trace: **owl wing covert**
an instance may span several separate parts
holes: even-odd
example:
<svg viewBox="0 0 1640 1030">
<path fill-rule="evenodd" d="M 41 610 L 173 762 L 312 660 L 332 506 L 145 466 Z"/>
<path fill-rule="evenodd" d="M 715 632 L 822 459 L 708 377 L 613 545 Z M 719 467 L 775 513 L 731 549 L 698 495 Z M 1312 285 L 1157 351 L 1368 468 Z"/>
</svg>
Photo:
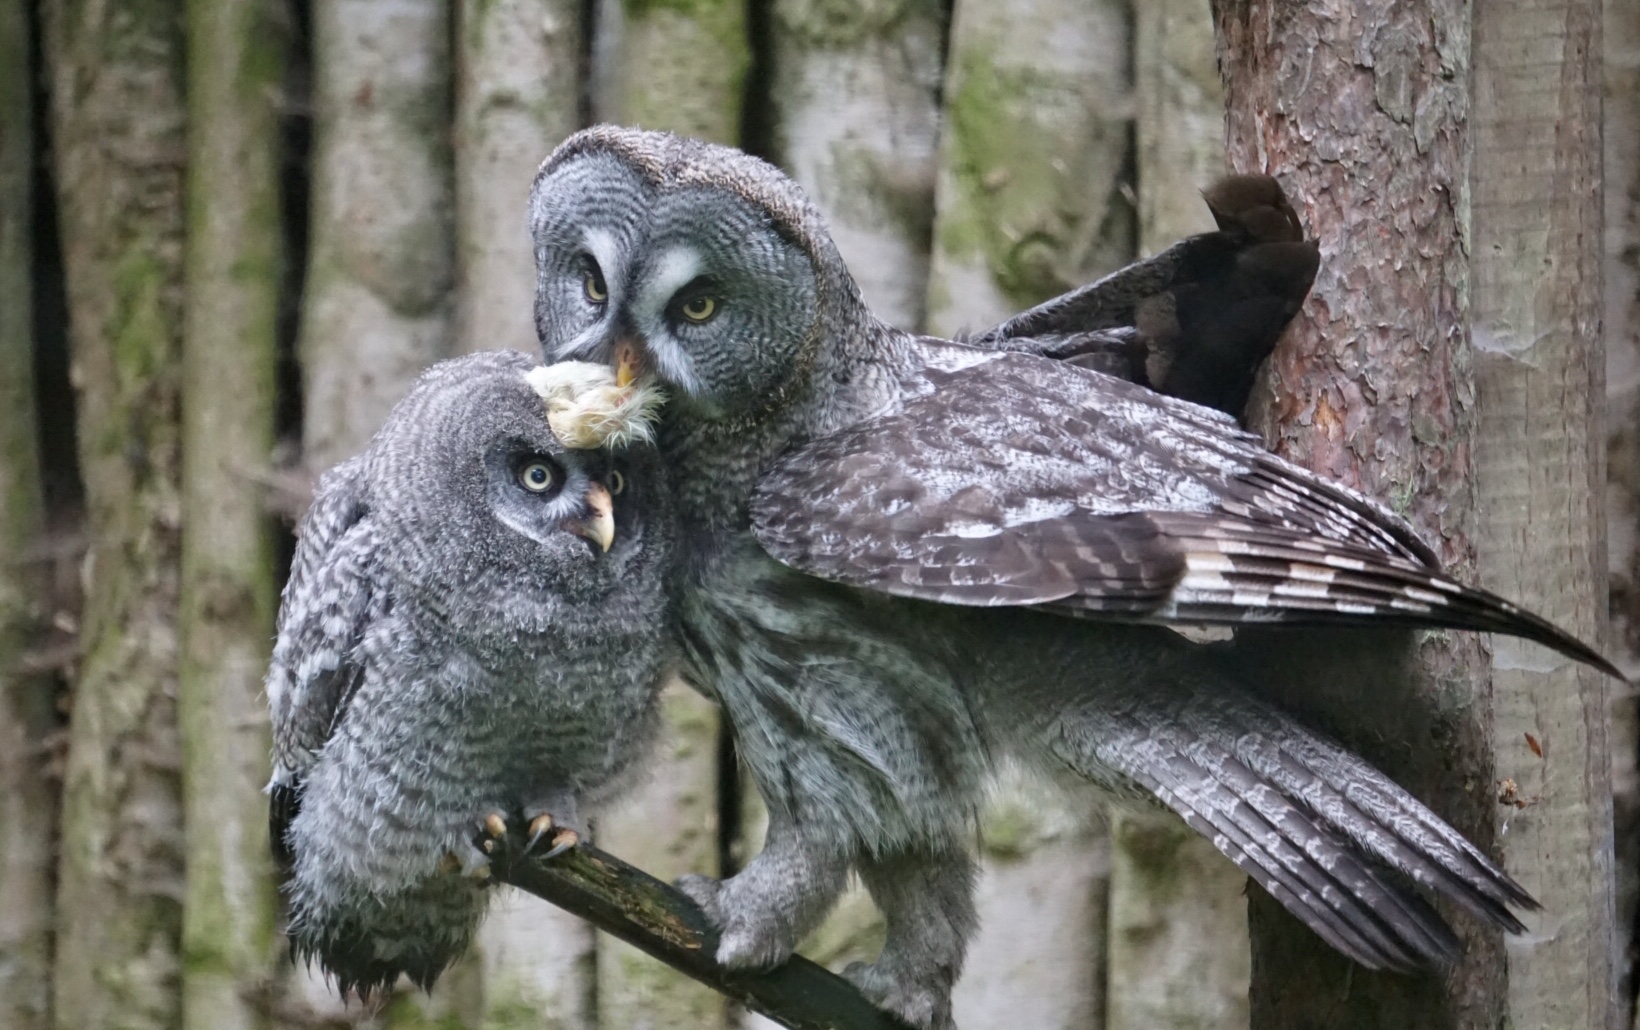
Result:
<svg viewBox="0 0 1640 1030">
<path fill-rule="evenodd" d="M 755 536 L 776 560 L 819 577 L 897 596 L 972 606 L 1038 605 L 1081 616 L 1164 623 L 1396 623 L 1464 628 L 1524 636 L 1613 673 L 1604 657 L 1558 628 L 1494 595 L 1463 586 L 1440 571 L 1438 559 L 1405 521 L 1375 502 L 1268 452 L 1225 415 L 1099 373 L 1028 355 L 989 352 L 924 339 L 925 367 L 895 409 L 844 431 L 799 445 L 778 459 L 760 481 L 752 512 Z"/>
<path fill-rule="evenodd" d="M 276 856 L 284 857 L 284 832 L 298 809 L 300 780 L 326 742 L 364 672 L 355 653 L 377 601 L 369 572 L 375 548 L 375 530 L 368 518 L 363 494 L 362 463 L 356 459 L 339 465 L 321 478 L 314 503 L 302 521 L 290 575 L 283 594 L 276 641 L 266 685 L 273 720 L 274 770 L 270 791 L 270 836 Z"/>
</svg>

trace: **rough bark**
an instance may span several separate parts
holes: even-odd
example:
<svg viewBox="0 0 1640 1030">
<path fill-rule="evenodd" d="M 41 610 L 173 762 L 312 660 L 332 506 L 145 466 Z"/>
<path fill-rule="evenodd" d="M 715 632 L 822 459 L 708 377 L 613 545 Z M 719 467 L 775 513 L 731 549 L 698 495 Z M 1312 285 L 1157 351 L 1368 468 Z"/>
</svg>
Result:
<svg viewBox="0 0 1640 1030">
<path fill-rule="evenodd" d="M 1110 1030 L 1170 1027 L 1233 1030 L 1248 1026 L 1249 945 L 1246 922 L 1246 877 L 1207 841 L 1167 814 L 1112 811 L 1107 1024 Z M 1158 0 L 1135 7 L 1136 167 L 1140 253 L 1153 255 L 1181 237 L 1215 228 L 1199 191 L 1225 170 L 1223 135 L 1224 97 L 1214 55 L 1212 19 L 1207 5 L 1194 0 Z"/>
<path fill-rule="evenodd" d="M 464 0 L 456 5 L 455 166 L 456 300 L 455 349 L 462 352 L 490 349 L 538 350 L 533 324 L 534 267 L 526 216 L 528 191 L 538 164 L 560 140 L 579 127 L 584 4 L 577 0 Z M 591 1026 L 593 931 L 582 921 L 503 888 L 479 932 L 483 1009 L 489 1019 L 570 1029 Z"/>
<path fill-rule="evenodd" d="M 1603 332 L 1606 354 L 1606 384 L 1608 552 L 1614 656 L 1631 679 L 1640 671 L 1640 4 L 1612 0 L 1604 5 L 1602 138 L 1604 143 L 1604 307 Z M 1611 738 L 1614 818 L 1617 864 L 1617 931 L 1619 941 L 1626 944 L 1619 997 L 1633 1010 L 1636 933 L 1640 915 L 1640 781 L 1636 766 L 1640 741 L 1635 695 L 1627 692 L 1614 700 Z M 1632 1024 L 1632 1010 L 1622 1024 Z"/>
<path fill-rule="evenodd" d="M 451 352 L 450 302 L 454 279 L 453 198 L 449 115 L 451 108 L 451 13 L 448 0 L 314 0 L 314 132 L 309 253 L 300 341 L 304 389 L 304 456 L 310 470 L 323 470 L 360 449 L 425 365 Z"/>
<path fill-rule="evenodd" d="M 175 699 L 179 497 L 178 400 L 181 327 L 184 139 L 182 6 L 170 0 L 120 5 L 51 0 L 43 6 L 55 160 L 88 527 L 81 662 L 72 711 L 60 852 L 54 1019 L 63 1030 L 95 1027 L 172 1029 L 179 1022 L 179 948 L 182 914 L 182 840 Z"/>
<path fill-rule="evenodd" d="M 770 100 L 774 125 L 773 158 L 803 186 L 827 217 L 834 240 L 874 311 L 891 323 L 911 330 L 921 327 L 925 311 L 946 14 L 941 0 L 772 0 Z"/>
<path fill-rule="evenodd" d="M 1254 421 L 1281 454 L 1385 500 L 1413 521 L 1458 576 L 1473 579 L 1476 408 L 1466 316 L 1468 211 L 1469 7 L 1460 0 L 1322 0 L 1301 6 L 1218 0 L 1214 8 L 1229 97 L 1228 137 L 1232 168 L 1277 174 L 1320 244 L 1321 266 L 1308 305 L 1268 365 L 1254 400 Z M 1482 846 L 1493 847 L 1495 814 L 1490 689 L 1481 641 L 1469 633 L 1330 633 L 1241 634 L 1248 665 L 1286 703 L 1319 719 Z M 1496 1027 L 1505 1013 L 1504 953 L 1500 935 L 1446 906 L 1467 952 L 1446 977 L 1370 974 L 1327 949 L 1260 891 L 1249 906 L 1253 948 L 1251 1018 L 1253 1027 Z"/>
<path fill-rule="evenodd" d="M 42 638 L 45 580 L 40 551 L 45 522 L 34 392 L 32 273 L 33 70 L 29 56 L 30 30 L 24 4 L 12 3 L 0 10 L 0 1026 L 22 1030 L 43 1030 L 51 1024 L 51 957 L 57 792 L 47 773 L 45 739 L 56 729 L 53 677 L 25 667 L 24 654 Z"/>
<path fill-rule="evenodd" d="M 538 165 L 557 143 L 580 126 L 581 62 L 586 33 L 581 0 L 463 0 L 457 5 L 455 178 L 456 184 L 457 286 L 456 350 L 463 352 L 507 348 L 534 351 L 533 308 L 533 258 L 525 216 L 529 188 Z"/>
<path fill-rule="evenodd" d="M 992 3 L 987 0 L 963 0 L 955 5 L 944 88 L 944 131 L 939 146 L 937 204 L 927 305 L 929 331 L 948 334 L 965 328 L 976 330 L 1115 269 L 1133 257 L 1135 240 L 1132 198 L 1132 37 L 1127 4 L 1113 0 Z"/>
<path fill-rule="evenodd" d="M 685 873 L 717 874 L 719 830 L 717 763 L 719 721 L 716 707 L 678 682 L 669 686 L 662 700 L 664 725 L 647 783 L 596 819 L 596 843 L 654 876 L 669 881 Z M 676 1027 L 697 1030 L 726 1025 L 725 999 L 674 969 L 659 964 L 627 942 L 600 935 L 597 953 L 597 1024 L 609 1030 L 640 1030 Z"/>
<path fill-rule="evenodd" d="M 1596 0 L 1524 0 L 1513 4 L 1477 4 L 1474 14 L 1471 318 L 1479 426 L 1475 453 L 1479 581 L 1591 641 L 1605 637 L 1604 364 L 1601 341 L 1600 1 Z M 1618 1017 L 1608 678 L 1513 639 L 1493 641 L 1495 777 L 1516 784 L 1525 806 L 1508 812 L 1499 835 L 1506 867 L 1546 906 L 1539 933 L 1508 941 L 1507 1018 L 1513 1026 L 1616 1026 Z"/>
<path fill-rule="evenodd" d="M 262 682 L 268 659 L 276 594 L 270 521 L 254 476 L 272 461 L 278 312 L 282 268 L 279 184 L 279 100 L 290 37 L 288 13 L 273 0 L 236 4 L 191 0 L 187 8 L 189 133 L 186 305 L 182 362 L 183 524 L 181 559 L 179 706 L 187 851 L 183 952 L 183 1027 L 201 1030 L 244 1030 L 267 1024 L 265 1007 L 257 1002 L 273 972 L 277 898 L 269 854 L 262 790 L 270 744 Z"/>
<path fill-rule="evenodd" d="M 600 0 L 597 31 L 594 109 L 597 120 L 671 131 L 720 143 L 735 144 L 740 138 L 745 81 L 751 62 L 747 23 L 747 0 Z"/>
</svg>

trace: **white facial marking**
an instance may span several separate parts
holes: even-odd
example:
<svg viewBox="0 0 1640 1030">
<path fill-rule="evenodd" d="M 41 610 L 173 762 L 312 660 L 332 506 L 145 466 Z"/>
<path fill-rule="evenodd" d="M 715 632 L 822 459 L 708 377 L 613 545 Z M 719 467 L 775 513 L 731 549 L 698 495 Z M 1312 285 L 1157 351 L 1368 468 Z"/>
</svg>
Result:
<svg viewBox="0 0 1640 1030">
<path fill-rule="evenodd" d="M 675 293 L 698 276 L 703 265 L 700 255 L 694 248 L 686 246 L 676 246 L 665 251 L 654 261 L 653 270 L 644 283 L 637 301 L 640 312 L 644 315 L 660 315 Z"/>
</svg>

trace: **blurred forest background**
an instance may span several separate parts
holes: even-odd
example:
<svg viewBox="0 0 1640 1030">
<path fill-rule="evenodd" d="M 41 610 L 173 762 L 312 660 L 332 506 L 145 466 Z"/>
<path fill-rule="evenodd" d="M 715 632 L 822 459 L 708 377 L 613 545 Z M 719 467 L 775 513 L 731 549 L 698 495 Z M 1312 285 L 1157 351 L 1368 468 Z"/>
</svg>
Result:
<svg viewBox="0 0 1640 1030">
<path fill-rule="evenodd" d="M 894 323 L 941 333 L 980 327 L 1212 225 L 1196 191 L 1226 168 L 1226 99 L 1206 0 L 0 0 L 0 699 L 0 1030 L 95 1028 L 409 1027 L 720 1028 L 758 1024 L 705 990 L 533 898 L 501 896 L 474 952 L 429 995 L 405 989 L 379 1014 L 344 1008 L 319 978 L 285 960 L 266 840 L 267 717 L 260 691 L 291 534 L 312 476 L 360 447 L 419 370 L 438 357 L 484 348 L 535 349 L 525 198 L 536 165 L 565 134 L 598 120 L 643 124 L 739 145 L 778 162 L 812 192 L 873 308 Z M 1006 783 L 983 819 L 982 931 L 957 994 L 964 1027 L 1246 1028 L 1250 971 L 1245 877 L 1181 825 L 1161 817 L 1104 814 Z M 1534 3 L 1584 12 L 1575 73 L 1603 77 L 1605 170 L 1603 331 L 1612 648 L 1640 670 L 1640 1 L 1583 4 Z M 657 875 L 729 871 L 756 849 L 761 815 L 712 706 L 679 686 L 668 697 L 669 734 L 652 783 L 595 823 L 599 845 Z M 1635 912 L 1635 728 L 1630 697 L 1618 697 L 1608 726 L 1618 857 L 1616 930 L 1625 1000 Z M 873 955 L 882 933 L 868 900 L 853 894 L 804 952 L 832 966 Z M 1330 237 L 1306 187 L 1243 130 L 1237 168 L 1274 170 L 1323 242 L 1323 277 L 1376 239 Z M 1352 15 L 1399 27 L 1409 11 L 1436 32 L 1461 4 L 1372 3 Z M 1350 5 L 1317 2 L 1269 30 L 1271 38 L 1318 18 L 1320 39 Z M 1554 784 L 1546 774 L 1504 801 L 1526 821 Z M 1425 110 L 1401 118 L 1385 73 L 1377 102 L 1415 138 Z M 1321 73 L 1282 95 L 1294 107 L 1326 99 Z M 1491 803 L 1491 765 L 1462 788 Z M 1260 4 L 1222 3 L 1250 25 Z M 1221 24 L 1227 76 L 1238 54 Z M 1355 73 L 1395 48 L 1356 58 Z"/>
</svg>

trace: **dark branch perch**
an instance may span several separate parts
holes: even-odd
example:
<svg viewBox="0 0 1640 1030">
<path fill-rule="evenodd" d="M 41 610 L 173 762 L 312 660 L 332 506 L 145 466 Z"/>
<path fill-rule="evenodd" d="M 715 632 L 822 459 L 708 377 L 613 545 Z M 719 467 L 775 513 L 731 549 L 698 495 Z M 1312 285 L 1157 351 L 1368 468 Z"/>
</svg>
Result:
<svg viewBox="0 0 1640 1030">
<path fill-rule="evenodd" d="M 609 854 L 583 844 L 546 863 L 497 855 L 492 865 L 496 878 L 563 908 L 724 995 L 793 1030 L 906 1030 L 903 1024 L 872 1006 L 848 981 L 799 956 L 768 972 L 752 973 L 727 970 L 714 960 L 719 935 L 692 901 L 667 884 Z"/>
</svg>

